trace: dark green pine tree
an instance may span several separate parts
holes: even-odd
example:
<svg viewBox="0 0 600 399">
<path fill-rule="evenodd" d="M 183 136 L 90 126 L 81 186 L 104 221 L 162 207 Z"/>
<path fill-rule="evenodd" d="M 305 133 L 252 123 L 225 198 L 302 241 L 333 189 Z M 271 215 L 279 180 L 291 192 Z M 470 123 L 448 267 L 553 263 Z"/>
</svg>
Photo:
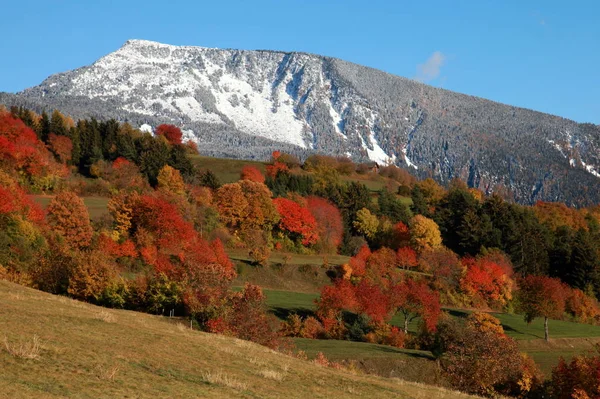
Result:
<svg viewBox="0 0 600 399">
<path fill-rule="evenodd" d="M 100 127 L 98 121 L 93 118 L 88 121 L 79 121 L 78 126 L 80 143 L 81 155 L 79 163 L 79 169 L 81 174 L 89 175 L 91 166 L 98 161 L 102 159 L 101 141 L 100 134 Z"/>
<path fill-rule="evenodd" d="M 184 146 L 185 145 L 173 145 L 171 149 L 170 156 L 168 163 L 172 167 L 179 170 L 182 176 L 188 181 L 191 179 L 194 173 L 194 166 L 191 161 Z"/>
<path fill-rule="evenodd" d="M 412 204 L 410 208 L 413 214 L 417 215 L 418 214 L 428 217 L 432 216 L 429 211 L 428 206 L 422 191 L 419 186 L 415 185 L 412 190 L 411 193 Z"/>
<path fill-rule="evenodd" d="M 68 132 L 62 115 L 59 111 L 55 110 L 54 110 L 51 117 L 50 124 L 50 132 L 59 135 L 67 136 Z"/>
<path fill-rule="evenodd" d="M 51 131 L 50 128 L 50 119 L 47 114 L 46 111 L 43 111 L 41 117 L 38 129 L 38 136 L 42 141 L 46 142 L 48 141 L 48 137 Z"/>
<path fill-rule="evenodd" d="M 119 130 L 119 123 L 114 119 L 109 120 L 100 124 L 100 131 L 102 154 L 105 159 L 111 161 L 115 160 L 118 156 L 117 143 L 117 138 Z"/>
<path fill-rule="evenodd" d="M 79 133 L 79 129 L 76 127 L 72 127 L 69 131 L 68 135 L 72 142 L 73 147 L 72 148 L 72 156 L 70 161 L 71 165 L 79 165 L 81 158 L 81 145 Z"/>
<path fill-rule="evenodd" d="M 116 143 L 117 157 L 123 157 L 139 165 L 138 153 L 136 147 L 136 134 L 139 135 L 141 134 L 129 126 L 131 125 L 126 124 L 122 124 L 117 135 L 116 139 Z"/>
<path fill-rule="evenodd" d="M 552 243 L 549 252 L 549 276 L 561 279 L 564 283 L 569 283 L 569 277 L 571 266 L 571 258 L 573 242 L 575 237 L 575 233 L 572 228 L 565 226 L 560 226 L 552 233 Z"/>
<path fill-rule="evenodd" d="M 222 186 L 219 180 L 215 174 L 209 169 L 208 169 L 201 173 L 199 180 L 199 184 L 202 186 L 210 188 L 214 190 L 215 190 Z"/>
<path fill-rule="evenodd" d="M 481 242 L 475 242 L 483 236 L 482 225 L 476 220 L 479 215 L 478 209 L 479 205 L 477 201 L 467 189 L 457 187 L 450 190 L 438 205 L 438 209 L 435 215 L 435 220 L 440 228 L 444 244 L 454 251 L 461 255 L 469 254 L 476 255 L 481 246 Z M 466 215 L 469 215 L 469 220 L 465 220 Z M 475 231 L 468 231 L 471 229 L 475 229 Z"/>
<path fill-rule="evenodd" d="M 571 267 L 568 276 L 568 283 L 575 287 L 585 290 L 589 284 L 593 287 L 596 294 L 600 293 L 600 259 L 598 255 L 596 246 L 591 238 L 589 233 L 582 229 L 575 234 L 573 242 L 571 256 Z"/>
<path fill-rule="evenodd" d="M 149 134 L 145 134 L 136 140 L 136 146 L 139 157 L 139 165 L 140 170 L 146 177 L 151 185 L 154 186 L 157 184 L 157 177 L 160 170 L 166 165 L 167 165 L 170 157 L 170 150 L 167 143 L 163 138 L 162 140 L 156 139 Z"/>
<path fill-rule="evenodd" d="M 401 221 L 406 225 L 412 216 L 409 208 L 396 197 L 397 196 L 386 189 L 382 189 L 379 193 L 378 202 L 378 214 L 381 216 L 386 216 L 394 223 Z"/>
</svg>

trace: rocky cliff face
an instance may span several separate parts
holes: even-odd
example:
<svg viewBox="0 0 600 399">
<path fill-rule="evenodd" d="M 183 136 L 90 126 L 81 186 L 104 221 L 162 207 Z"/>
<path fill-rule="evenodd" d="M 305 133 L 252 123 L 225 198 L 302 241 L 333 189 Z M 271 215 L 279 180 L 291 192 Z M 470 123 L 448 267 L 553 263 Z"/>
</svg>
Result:
<svg viewBox="0 0 600 399">
<path fill-rule="evenodd" d="M 427 86 L 414 81 L 336 59 L 309 54 L 260 51 L 225 50 L 196 47 L 179 47 L 132 39 L 120 49 L 83 68 L 51 76 L 41 84 L 16 95 L 0 95 L 0 102 L 23 103 L 36 107 L 56 107 L 77 117 L 117 118 L 139 126 L 143 124 L 173 123 L 183 126 L 187 137 L 197 141 L 202 152 L 213 155 L 263 159 L 275 148 L 304 155 L 315 151 L 407 167 L 422 176 L 432 176 L 444 183 L 459 176 L 471 185 L 489 192 L 500 189 L 511 192 L 516 200 L 527 204 L 539 199 L 563 201 L 578 205 L 600 201 L 600 127 L 510 106 Z"/>
</svg>

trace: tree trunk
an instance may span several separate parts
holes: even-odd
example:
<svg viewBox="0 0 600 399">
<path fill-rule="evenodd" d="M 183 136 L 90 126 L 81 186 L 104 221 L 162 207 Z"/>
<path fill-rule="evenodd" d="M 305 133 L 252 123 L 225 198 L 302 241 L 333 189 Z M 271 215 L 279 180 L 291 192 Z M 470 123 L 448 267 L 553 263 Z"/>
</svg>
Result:
<svg viewBox="0 0 600 399">
<path fill-rule="evenodd" d="M 547 342 L 549 341 L 548 324 L 548 317 L 545 317 L 544 319 L 544 323 L 545 341 Z"/>
<path fill-rule="evenodd" d="M 405 316 L 404 325 L 404 333 L 407 334 L 408 332 L 408 328 L 409 320 L 407 316 Z"/>
</svg>

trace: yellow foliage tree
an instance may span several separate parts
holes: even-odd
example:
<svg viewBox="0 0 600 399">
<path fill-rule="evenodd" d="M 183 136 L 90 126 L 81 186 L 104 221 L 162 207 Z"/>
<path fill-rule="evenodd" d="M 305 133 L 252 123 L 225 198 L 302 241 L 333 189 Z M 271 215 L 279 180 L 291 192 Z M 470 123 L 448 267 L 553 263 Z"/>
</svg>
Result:
<svg viewBox="0 0 600 399">
<path fill-rule="evenodd" d="M 117 240 L 127 235 L 132 225 L 133 212 L 136 204 L 139 198 L 138 192 L 132 192 L 130 193 L 120 193 L 112 197 L 108 202 L 108 209 L 112 217 L 114 222 L 113 239 Z"/>
<path fill-rule="evenodd" d="M 363 208 L 357 212 L 356 220 L 353 223 L 353 225 L 358 232 L 362 234 L 371 239 L 375 237 L 379 227 L 379 221 L 376 215 L 373 215 L 367 208 Z"/>
<path fill-rule="evenodd" d="M 185 185 L 180 173 L 178 170 L 166 164 L 159 172 L 157 179 L 159 189 L 176 195 L 185 195 Z"/>
<path fill-rule="evenodd" d="M 436 248 L 441 246 L 442 242 L 441 234 L 438 226 L 433 220 L 421 215 L 415 215 L 410 221 L 411 243 L 416 250 L 421 251 L 431 248 Z"/>
</svg>

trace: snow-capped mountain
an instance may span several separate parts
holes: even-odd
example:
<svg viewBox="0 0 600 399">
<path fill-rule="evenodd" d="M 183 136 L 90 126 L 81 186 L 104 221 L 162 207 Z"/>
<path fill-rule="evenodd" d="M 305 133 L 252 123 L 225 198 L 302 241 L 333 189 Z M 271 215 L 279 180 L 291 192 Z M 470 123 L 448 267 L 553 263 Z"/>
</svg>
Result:
<svg viewBox="0 0 600 399">
<path fill-rule="evenodd" d="M 497 103 L 436 88 L 370 68 L 323 56 L 291 52 L 228 50 L 197 47 L 181 47 L 140 40 L 130 40 L 120 49 L 83 68 L 51 76 L 41 84 L 16 95 L 0 95 L 0 102 L 28 101 L 42 106 L 56 107 L 76 117 L 116 118 L 146 129 L 159 123 L 174 123 L 182 126 L 188 138 L 196 140 L 203 153 L 251 158 L 266 158 L 271 150 L 279 148 L 302 156 L 314 151 L 404 166 L 423 176 L 433 176 L 444 183 L 455 177 L 466 179 L 470 185 L 490 192 L 502 188 L 523 203 L 540 199 L 561 200 L 578 204 L 590 202 L 580 194 L 585 189 L 590 200 L 600 202 L 600 126 L 580 124 L 562 118 Z"/>
</svg>

